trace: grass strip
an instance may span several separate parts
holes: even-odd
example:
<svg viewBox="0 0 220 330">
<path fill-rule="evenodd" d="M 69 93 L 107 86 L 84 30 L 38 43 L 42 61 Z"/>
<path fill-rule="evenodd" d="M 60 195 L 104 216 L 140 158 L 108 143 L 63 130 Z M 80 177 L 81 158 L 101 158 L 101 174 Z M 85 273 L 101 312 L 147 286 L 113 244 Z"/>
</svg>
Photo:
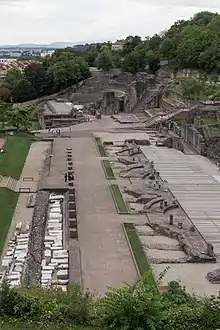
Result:
<svg viewBox="0 0 220 330">
<path fill-rule="evenodd" d="M 6 237 L 7 237 L 8 231 L 10 227 L 12 219 L 16 206 L 19 194 L 6 188 L 0 188 L 0 211 L 1 209 L 0 218 L 0 256 L 3 250 Z"/>
<path fill-rule="evenodd" d="M 121 193 L 119 186 L 116 184 L 111 184 L 110 187 L 114 200 L 116 207 L 118 213 L 127 214 L 129 213 L 128 209 Z"/>
<path fill-rule="evenodd" d="M 30 146 L 32 142 L 31 137 L 27 136 L 13 135 L 15 136 L 7 136 L 6 139 L 7 139 L 4 145 L 5 154 L 0 154 L 0 174 L 4 176 L 10 176 L 16 179 L 19 179 L 27 156 L 29 151 Z M 3 135 L 2 138 L 4 138 Z"/>
<path fill-rule="evenodd" d="M 95 139 L 99 153 L 101 157 L 106 157 L 108 156 L 106 152 L 105 148 L 102 143 L 100 138 L 99 137 L 95 137 Z"/>
<path fill-rule="evenodd" d="M 107 179 L 114 180 L 115 178 L 114 173 L 113 171 L 110 163 L 109 160 L 102 160 L 102 163 L 105 173 Z"/>
<path fill-rule="evenodd" d="M 148 275 L 149 280 L 152 285 L 156 286 L 156 283 L 150 266 L 148 262 L 147 257 L 144 251 L 139 238 L 136 230 L 133 223 L 124 223 L 124 229 L 125 229 L 134 257 L 139 271 L 139 275 L 144 276 L 147 272 L 149 276 Z"/>
</svg>

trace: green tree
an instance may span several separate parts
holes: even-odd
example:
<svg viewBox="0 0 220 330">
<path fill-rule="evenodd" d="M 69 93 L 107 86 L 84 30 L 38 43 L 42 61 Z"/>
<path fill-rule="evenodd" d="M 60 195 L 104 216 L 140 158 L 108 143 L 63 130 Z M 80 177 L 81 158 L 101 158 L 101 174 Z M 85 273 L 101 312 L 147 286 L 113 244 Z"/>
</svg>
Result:
<svg viewBox="0 0 220 330">
<path fill-rule="evenodd" d="M 183 96 L 191 100 L 195 100 L 199 98 L 201 93 L 203 93 L 205 90 L 205 84 L 195 79 L 193 79 L 189 78 L 191 79 L 186 79 L 183 81 L 182 82 L 180 87 L 182 92 Z"/>
<path fill-rule="evenodd" d="M 5 79 L 4 81 L 13 88 L 17 83 L 17 82 L 23 78 L 23 76 L 22 72 L 18 69 L 10 69 L 9 71 L 8 69 L 7 75 L 6 73 Z"/>
<path fill-rule="evenodd" d="M 136 35 L 137 36 L 130 36 L 132 35 L 128 36 L 125 40 L 125 45 L 123 50 L 123 54 L 125 55 L 130 53 L 134 51 L 137 46 L 140 45 L 142 41 L 141 42 L 141 37 Z"/>
<path fill-rule="evenodd" d="M 28 101 L 34 98 L 35 94 L 35 92 L 32 85 L 27 79 L 23 78 L 19 80 L 18 80 L 16 84 L 14 86 L 12 90 L 12 98 L 14 102 L 23 102 Z"/>
<path fill-rule="evenodd" d="M 99 70 L 100 69 L 104 71 L 107 72 L 114 67 L 113 58 L 112 54 L 110 50 L 105 49 L 100 53 L 96 59 L 96 64 Z"/>
<path fill-rule="evenodd" d="M 35 96 L 38 97 L 43 95 L 46 84 L 46 71 L 44 67 L 41 63 L 31 63 L 31 64 L 27 66 L 24 70 L 24 74 L 26 79 L 30 82 L 33 88 Z"/>
<path fill-rule="evenodd" d="M 1 85 L 0 88 L 0 101 L 6 102 L 10 102 L 11 98 L 11 92 L 10 88 L 7 87 L 3 85 Z"/>
<path fill-rule="evenodd" d="M 7 123 L 11 126 L 15 127 L 18 130 L 22 128 L 23 129 L 27 130 L 30 128 L 31 124 L 31 112 L 29 108 L 12 107 L 11 109 L 7 111 Z"/>
</svg>

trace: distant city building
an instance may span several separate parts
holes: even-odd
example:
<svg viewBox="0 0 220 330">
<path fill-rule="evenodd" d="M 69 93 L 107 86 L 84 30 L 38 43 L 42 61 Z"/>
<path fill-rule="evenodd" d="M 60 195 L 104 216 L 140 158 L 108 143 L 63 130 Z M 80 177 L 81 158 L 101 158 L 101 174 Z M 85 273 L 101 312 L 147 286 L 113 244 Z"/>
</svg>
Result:
<svg viewBox="0 0 220 330">
<path fill-rule="evenodd" d="M 6 76 L 7 72 L 11 69 L 20 69 L 18 70 L 23 71 L 25 67 L 32 63 L 36 63 L 36 61 L 30 60 L 19 61 L 11 59 L 5 59 L 7 60 L 6 62 L 2 62 L 4 59 L 0 59 L 0 77 L 3 78 Z"/>
<path fill-rule="evenodd" d="M 50 57 L 54 54 L 55 50 L 44 50 L 46 51 L 42 51 L 40 55 L 42 58 L 47 56 L 51 56 Z"/>
<path fill-rule="evenodd" d="M 112 50 L 115 51 L 122 51 L 126 43 L 124 42 L 118 42 L 120 41 L 113 43 L 111 47 Z"/>
<path fill-rule="evenodd" d="M 17 59 L 13 58 L 0 58 L 0 63 L 6 64 L 12 62 L 17 61 Z"/>
</svg>

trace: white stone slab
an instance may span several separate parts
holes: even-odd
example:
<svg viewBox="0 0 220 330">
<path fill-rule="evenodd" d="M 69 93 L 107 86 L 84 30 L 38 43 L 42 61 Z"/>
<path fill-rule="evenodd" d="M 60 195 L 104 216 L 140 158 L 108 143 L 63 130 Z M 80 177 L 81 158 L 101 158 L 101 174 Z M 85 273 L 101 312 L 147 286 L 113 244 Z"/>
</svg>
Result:
<svg viewBox="0 0 220 330">
<path fill-rule="evenodd" d="M 46 235 L 48 236 L 45 236 L 45 242 L 54 242 L 54 238 L 50 236 Z"/>
<path fill-rule="evenodd" d="M 45 257 L 51 257 L 52 253 L 51 250 L 47 249 L 49 250 L 45 250 L 45 254 L 44 252 Z"/>
<path fill-rule="evenodd" d="M 61 270 L 62 269 L 63 270 L 64 269 L 68 269 L 69 267 L 69 265 L 67 264 L 59 264 L 57 268 Z"/>
<path fill-rule="evenodd" d="M 15 274 L 9 275 L 8 274 L 7 278 L 10 282 L 12 280 L 13 282 L 13 280 L 17 281 L 20 280 L 20 276 L 22 276 L 20 274 L 16 274 L 14 275 Z"/>
<path fill-rule="evenodd" d="M 63 247 L 61 246 L 52 246 L 51 249 L 51 251 L 58 251 L 63 249 Z"/>
<path fill-rule="evenodd" d="M 26 244 L 18 244 L 16 248 L 16 250 L 27 250 L 28 249 L 28 245 Z"/>
<path fill-rule="evenodd" d="M 62 280 L 67 280 L 68 278 L 68 270 L 64 269 L 65 270 L 58 270 L 57 275 L 58 281 L 59 279 Z"/>
<path fill-rule="evenodd" d="M 68 258 L 52 258 L 51 261 L 51 263 L 64 264 L 68 264 Z"/>
<path fill-rule="evenodd" d="M 48 266 L 44 266 L 42 269 L 42 273 L 44 271 L 54 271 L 55 267 L 50 265 L 46 265 Z"/>
<path fill-rule="evenodd" d="M 60 250 L 62 251 L 54 251 L 53 254 L 53 258 L 68 258 L 68 252 L 64 250 Z"/>
</svg>

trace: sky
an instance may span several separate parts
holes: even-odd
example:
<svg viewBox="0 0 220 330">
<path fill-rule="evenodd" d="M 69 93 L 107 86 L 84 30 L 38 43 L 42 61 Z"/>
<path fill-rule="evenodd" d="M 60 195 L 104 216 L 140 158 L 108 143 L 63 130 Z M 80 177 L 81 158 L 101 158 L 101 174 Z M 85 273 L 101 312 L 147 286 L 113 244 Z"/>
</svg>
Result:
<svg viewBox="0 0 220 330">
<path fill-rule="evenodd" d="M 196 13 L 200 11 L 207 10 L 215 12 L 220 12 L 220 0 L 110 0 L 0 0 L 0 44 L 41 43 L 50 43 L 56 41 L 67 41 L 71 42 L 84 41 L 98 41 L 111 40 L 111 41 L 131 35 L 149 36 L 167 29 L 174 22 L 180 19 L 187 19 L 191 17 Z"/>
</svg>

